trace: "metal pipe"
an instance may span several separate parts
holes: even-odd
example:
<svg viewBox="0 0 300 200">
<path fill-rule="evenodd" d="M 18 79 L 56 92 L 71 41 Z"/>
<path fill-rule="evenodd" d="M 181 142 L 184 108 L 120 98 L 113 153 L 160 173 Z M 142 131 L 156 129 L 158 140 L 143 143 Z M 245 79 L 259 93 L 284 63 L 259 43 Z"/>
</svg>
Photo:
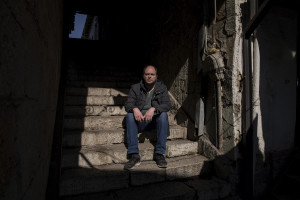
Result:
<svg viewBox="0 0 300 200">
<path fill-rule="evenodd" d="M 224 75 L 222 71 L 224 67 L 223 58 L 220 53 L 218 53 L 208 56 L 212 59 L 213 63 L 213 68 L 215 71 L 215 75 L 216 85 L 215 83 L 216 99 L 217 114 L 216 119 L 217 123 L 216 140 L 216 146 L 218 149 L 222 149 L 223 145 L 223 132 L 222 113 L 222 106 L 223 108 L 222 99 L 222 89 L 221 82 L 224 78 Z"/>
<path fill-rule="evenodd" d="M 223 134 L 222 113 L 222 94 L 221 81 L 219 78 L 216 83 L 217 87 L 217 121 L 218 125 L 217 127 L 218 141 L 217 148 L 220 149 L 223 147 Z"/>
<path fill-rule="evenodd" d="M 216 36 L 215 31 L 216 17 L 216 0 L 214 0 L 214 17 L 212 27 L 212 37 L 213 45 L 212 45 L 214 49 L 216 46 Z"/>
</svg>

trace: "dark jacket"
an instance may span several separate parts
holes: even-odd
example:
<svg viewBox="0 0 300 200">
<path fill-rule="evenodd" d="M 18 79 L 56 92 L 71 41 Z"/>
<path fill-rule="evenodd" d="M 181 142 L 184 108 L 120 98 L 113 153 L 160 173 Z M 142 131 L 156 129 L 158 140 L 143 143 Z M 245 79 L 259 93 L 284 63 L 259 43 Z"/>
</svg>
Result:
<svg viewBox="0 0 300 200">
<path fill-rule="evenodd" d="M 137 107 L 140 111 L 145 106 L 146 102 L 147 95 L 147 91 L 142 80 L 141 82 L 133 85 L 132 85 L 128 95 L 128 98 L 125 104 L 125 108 L 126 112 L 133 112 L 133 108 Z M 159 114 L 162 112 L 167 112 L 170 110 L 171 104 L 168 94 L 168 92 L 167 88 L 161 81 L 157 79 L 155 85 L 152 101 L 151 100 L 152 105 L 155 109 L 155 114 Z"/>
</svg>

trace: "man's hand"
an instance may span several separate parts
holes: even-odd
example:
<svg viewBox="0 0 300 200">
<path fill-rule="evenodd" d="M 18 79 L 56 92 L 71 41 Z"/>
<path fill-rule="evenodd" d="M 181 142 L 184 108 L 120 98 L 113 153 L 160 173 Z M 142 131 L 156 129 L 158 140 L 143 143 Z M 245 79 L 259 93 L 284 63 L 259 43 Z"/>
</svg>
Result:
<svg viewBox="0 0 300 200">
<path fill-rule="evenodd" d="M 139 122 L 142 122 L 144 119 L 144 117 L 138 108 L 134 108 L 133 111 L 135 120 Z"/>
<path fill-rule="evenodd" d="M 147 123 L 151 122 L 152 120 L 153 114 L 154 116 L 155 109 L 156 108 L 152 107 L 144 114 L 146 115 L 143 116 Z"/>
</svg>

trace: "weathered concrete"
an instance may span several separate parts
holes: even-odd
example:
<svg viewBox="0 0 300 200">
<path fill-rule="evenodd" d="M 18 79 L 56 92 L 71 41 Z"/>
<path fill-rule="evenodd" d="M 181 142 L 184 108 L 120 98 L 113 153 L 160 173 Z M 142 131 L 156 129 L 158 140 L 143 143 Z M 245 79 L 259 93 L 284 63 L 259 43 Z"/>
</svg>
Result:
<svg viewBox="0 0 300 200">
<path fill-rule="evenodd" d="M 105 193 L 95 193 L 87 194 L 72 196 L 67 196 L 61 197 L 61 200 L 103 200 L 101 199 L 106 200 L 116 200 L 115 198 L 115 194 L 113 193 L 109 193 L 109 195 L 106 191 Z"/>
<path fill-rule="evenodd" d="M 208 159 L 200 155 L 194 155 L 196 156 L 177 157 L 169 159 L 168 168 L 166 168 L 166 179 L 169 180 L 180 179 L 189 177 L 200 176 L 198 175 L 206 174 L 211 171 L 211 164 L 208 160 Z"/>
<path fill-rule="evenodd" d="M 110 144 L 116 144 L 126 142 L 125 139 L 125 130 L 123 129 L 104 129 L 106 130 L 90 131 L 65 131 L 63 139 L 63 146 L 68 147 L 76 147 L 89 145 Z M 184 127 L 173 125 L 169 127 L 170 133 L 170 135 L 166 138 L 170 140 L 177 139 L 186 139 L 186 128 Z M 139 133 L 138 137 L 140 142 L 149 141 L 156 141 L 156 132 L 154 131 L 146 131 L 148 132 Z"/>
<path fill-rule="evenodd" d="M 35 199 L 44 200 L 46 190 L 54 124 L 55 120 L 56 109 L 60 76 L 62 53 L 63 21 L 63 3 L 61 0 L 29 1 L 17 1 L 13 0 L 9 1 L 4 0 L 0 2 L 0 44 L 0 127 L 1 131 L 0 138 L 0 198 L 3 200 L 18 200 L 20 199 L 29 200 Z"/>
<path fill-rule="evenodd" d="M 106 129 L 121 128 L 126 126 L 125 120 L 125 116 L 90 116 L 82 117 L 82 116 L 75 118 L 72 115 L 72 118 L 65 118 L 64 123 L 64 128 L 74 130 L 74 129 L 85 130 L 97 130 Z M 170 122 L 169 120 L 169 125 L 176 125 L 176 121 L 172 120 L 171 121 L 172 117 L 169 116 Z"/>
<path fill-rule="evenodd" d="M 96 95 L 103 96 L 127 96 L 129 89 L 119 88 L 121 89 L 105 88 L 90 87 L 86 88 L 78 88 L 72 87 L 66 89 L 66 94 L 72 96 L 78 95 L 79 96 L 98 96 Z"/>
<path fill-rule="evenodd" d="M 221 152 L 209 141 L 210 140 L 205 137 L 207 136 L 201 136 L 199 139 L 199 145 L 198 143 L 199 151 L 198 149 L 199 154 L 203 155 L 211 159 L 214 159 L 216 156 L 221 155 Z"/>
<path fill-rule="evenodd" d="M 185 200 L 215 200 L 223 198 L 227 196 L 230 192 L 230 186 L 226 182 L 216 179 L 210 180 L 195 180 L 184 182 L 174 182 L 156 183 L 150 184 L 146 186 L 134 188 L 122 189 L 114 192 L 110 192 L 91 194 L 82 195 L 62 198 L 62 200 L 97 200 L 101 199 L 114 200 L 131 199 L 138 200 L 143 199 L 148 200 L 163 200 L 168 199 L 172 200 L 176 199 Z"/>
<path fill-rule="evenodd" d="M 124 106 L 123 105 L 115 106 L 114 98 L 110 97 L 106 96 L 108 97 L 101 97 L 101 100 L 100 98 L 95 100 L 94 102 L 90 102 L 89 104 L 92 104 L 97 102 L 97 105 L 80 106 L 80 104 L 78 107 L 77 103 L 82 104 L 87 104 L 82 96 L 80 98 L 79 102 L 77 98 L 77 100 L 68 101 L 67 103 L 73 105 L 65 106 L 64 112 L 65 116 L 108 116 L 121 115 L 125 116 L 127 113 Z M 177 124 L 177 117 L 173 114 L 170 112 L 168 112 L 168 116 L 169 124 L 173 124 L 171 125 Z M 121 99 L 121 101 L 125 101 L 125 99 Z M 99 103 L 105 103 L 104 105 Z"/>
<path fill-rule="evenodd" d="M 64 149 L 63 152 L 62 167 L 76 167 L 78 166 L 83 167 L 91 167 L 99 165 L 109 164 L 114 163 L 123 163 L 127 162 L 127 147 L 123 144 L 115 144 L 113 145 L 104 145 L 88 146 L 80 148 Z M 180 153 L 180 156 L 183 156 L 197 153 L 197 142 L 192 142 L 187 140 L 181 141 L 183 140 L 176 140 L 174 141 L 167 141 L 167 146 L 166 155 L 170 155 L 167 157 L 172 157 L 179 156 L 177 150 L 178 149 L 186 149 Z M 149 160 L 153 160 L 154 150 L 154 145 L 149 142 L 139 144 L 140 155 L 142 161 Z"/>
<path fill-rule="evenodd" d="M 78 131 L 72 131 L 66 132 L 64 133 L 63 142 L 63 146 L 68 147 L 76 147 L 89 145 L 94 146 L 92 145 L 111 144 L 115 144 L 124 142 L 124 129 L 106 129 L 108 130 L 90 131 L 82 131 L 84 132 Z"/>
<path fill-rule="evenodd" d="M 126 115 L 127 111 L 126 113 L 124 106 L 94 106 L 91 105 L 87 106 L 65 106 L 65 108 L 64 112 L 65 116 L 107 116 L 122 115 Z"/>
<path fill-rule="evenodd" d="M 153 161 L 144 161 L 146 162 L 142 162 L 140 166 L 135 167 L 130 171 L 131 185 L 135 186 L 148 184 L 151 183 L 161 182 L 165 181 L 165 169 L 161 168 L 158 168 L 155 162 Z"/>
<path fill-rule="evenodd" d="M 68 118 L 64 120 L 64 128 L 74 130 L 74 129 L 85 130 L 97 130 L 106 129 L 119 128 L 123 128 L 124 122 L 124 116 L 110 116 L 106 117 L 102 116 L 87 116 L 89 117 L 79 118 Z"/>
<path fill-rule="evenodd" d="M 123 106 L 127 99 L 127 97 L 121 96 L 89 96 L 85 97 L 81 96 L 67 96 L 65 102 L 66 105 L 116 105 L 114 106 L 118 105 Z"/>
<path fill-rule="evenodd" d="M 229 195 L 231 190 L 229 183 L 226 182 L 218 179 L 214 179 L 210 180 L 192 180 L 187 182 L 186 184 L 197 191 L 197 196 L 199 200 L 206 200 L 221 199 Z"/>
<path fill-rule="evenodd" d="M 75 169 L 65 170 L 63 173 L 60 185 L 60 196 L 68 195 L 72 195 L 93 192 L 98 192 L 116 189 L 124 188 L 128 188 L 129 179 L 129 175 L 128 171 L 123 170 L 123 165 L 104 165 L 100 167 L 84 169 L 84 168 L 79 169 Z"/>
<path fill-rule="evenodd" d="M 149 200 L 164 200 L 169 199 L 169 200 L 173 199 L 188 200 L 193 200 L 195 195 L 195 191 L 188 187 L 183 183 L 179 182 L 167 182 L 165 183 L 159 183 L 153 184 L 143 187 L 139 187 L 126 190 L 117 191 L 116 194 L 118 200 L 129 200 L 127 199 L 138 200 L 142 199 Z"/>
<path fill-rule="evenodd" d="M 166 156 L 169 157 L 181 156 L 183 155 L 194 154 L 198 153 L 198 142 L 195 142 L 187 140 L 177 140 L 175 141 L 169 141 L 168 144 L 166 151 Z"/>
<path fill-rule="evenodd" d="M 120 188 L 125 188 L 129 185 L 143 185 L 160 182 L 167 180 L 179 179 L 197 176 L 203 174 L 209 173 L 210 165 L 206 165 L 207 159 L 199 155 L 194 156 L 187 156 L 167 159 L 168 164 L 168 168 L 158 168 L 155 161 L 148 161 L 142 162 L 140 166 L 136 166 L 129 171 L 123 169 L 123 164 L 95 166 L 94 168 L 89 168 L 67 169 L 63 171 L 62 181 L 60 186 L 61 188 L 61 195 L 67 195 L 94 192 L 100 192 Z M 169 195 L 175 195 L 173 193 Z"/>
</svg>

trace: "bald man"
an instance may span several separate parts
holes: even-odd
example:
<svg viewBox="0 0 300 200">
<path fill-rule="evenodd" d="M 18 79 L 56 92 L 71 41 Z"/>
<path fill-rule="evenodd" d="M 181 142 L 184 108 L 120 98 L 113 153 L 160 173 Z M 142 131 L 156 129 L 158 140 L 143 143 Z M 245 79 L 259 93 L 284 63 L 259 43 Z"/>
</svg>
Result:
<svg viewBox="0 0 300 200">
<path fill-rule="evenodd" d="M 139 83 L 132 85 L 128 95 L 128 98 L 125 104 L 125 109 L 127 113 L 126 118 L 126 126 L 128 153 L 129 161 L 125 164 L 124 169 L 130 169 L 140 164 L 140 158 L 138 144 L 138 132 L 146 130 L 156 129 L 157 135 L 157 140 L 155 148 L 154 160 L 156 161 L 158 167 L 163 168 L 167 168 L 167 163 L 164 156 L 166 149 L 166 144 L 169 128 L 168 117 L 167 113 L 170 109 L 171 105 L 167 88 L 157 77 L 157 68 L 152 65 L 146 65 L 143 71 L 143 79 Z"/>
</svg>

